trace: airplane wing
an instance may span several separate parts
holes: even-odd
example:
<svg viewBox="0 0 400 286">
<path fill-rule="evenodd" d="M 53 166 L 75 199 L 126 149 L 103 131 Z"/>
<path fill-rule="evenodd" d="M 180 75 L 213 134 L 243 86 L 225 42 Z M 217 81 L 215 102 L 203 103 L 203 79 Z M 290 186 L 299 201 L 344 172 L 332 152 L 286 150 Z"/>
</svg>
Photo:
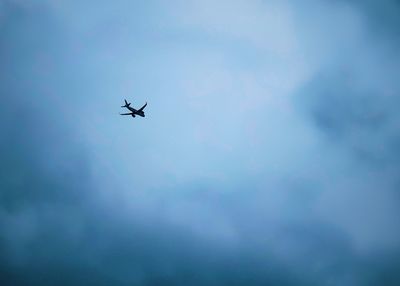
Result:
<svg viewBox="0 0 400 286">
<path fill-rule="evenodd" d="M 143 106 L 137 111 L 143 111 L 143 110 L 147 105 L 147 101 L 144 106 Z"/>
<path fill-rule="evenodd" d="M 120 115 L 132 115 L 134 113 L 123 113 L 121 114 L 120 112 Z"/>
</svg>

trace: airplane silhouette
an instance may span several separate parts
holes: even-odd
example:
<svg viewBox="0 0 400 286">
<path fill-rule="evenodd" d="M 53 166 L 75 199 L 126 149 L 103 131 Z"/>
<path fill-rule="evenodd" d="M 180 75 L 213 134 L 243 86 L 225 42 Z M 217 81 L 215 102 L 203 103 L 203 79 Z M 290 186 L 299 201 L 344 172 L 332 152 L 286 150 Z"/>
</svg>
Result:
<svg viewBox="0 0 400 286">
<path fill-rule="evenodd" d="M 132 115 L 130 116 L 135 117 L 137 115 L 143 117 L 145 117 L 144 111 L 143 111 L 146 106 L 147 106 L 147 102 L 138 110 L 135 109 L 131 107 L 130 106 L 131 103 L 128 103 L 126 99 L 125 100 L 125 105 L 120 107 L 124 108 L 124 107 L 130 110 L 132 112 L 130 113 L 120 113 L 120 115 Z"/>
</svg>

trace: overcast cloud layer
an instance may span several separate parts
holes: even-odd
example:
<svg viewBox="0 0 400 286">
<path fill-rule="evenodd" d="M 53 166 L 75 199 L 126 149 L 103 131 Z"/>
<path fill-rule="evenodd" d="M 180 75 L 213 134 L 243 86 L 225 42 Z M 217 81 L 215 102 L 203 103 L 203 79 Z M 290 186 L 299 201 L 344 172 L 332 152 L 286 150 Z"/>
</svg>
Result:
<svg viewBox="0 0 400 286">
<path fill-rule="evenodd" d="M 398 285 L 400 281 L 400 227 L 399 223 L 400 119 L 398 108 L 400 101 L 400 1 L 262 1 L 258 0 L 124 1 L 46 1 L 0 0 L 0 253 L 0 279 L 3 285 Z M 138 107 L 147 101 L 146 118 L 127 118 L 118 115 L 124 97 Z"/>
</svg>

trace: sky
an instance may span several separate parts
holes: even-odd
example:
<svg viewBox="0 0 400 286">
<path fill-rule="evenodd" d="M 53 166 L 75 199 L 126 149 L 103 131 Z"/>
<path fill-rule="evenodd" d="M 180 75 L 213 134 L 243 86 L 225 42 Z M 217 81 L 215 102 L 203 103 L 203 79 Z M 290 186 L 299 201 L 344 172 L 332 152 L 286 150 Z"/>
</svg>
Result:
<svg viewBox="0 0 400 286">
<path fill-rule="evenodd" d="M 400 281 L 400 176 L 400 116 L 396 107 L 400 102 L 400 1 L 316 0 L 295 1 L 289 0 L 199 0 L 99 1 L 0 0 L 0 279 L 3 285 L 232 285 L 398 285 Z M 148 102 L 145 118 L 119 116 L 124 98 L 137 108 Z"/>
</svg>

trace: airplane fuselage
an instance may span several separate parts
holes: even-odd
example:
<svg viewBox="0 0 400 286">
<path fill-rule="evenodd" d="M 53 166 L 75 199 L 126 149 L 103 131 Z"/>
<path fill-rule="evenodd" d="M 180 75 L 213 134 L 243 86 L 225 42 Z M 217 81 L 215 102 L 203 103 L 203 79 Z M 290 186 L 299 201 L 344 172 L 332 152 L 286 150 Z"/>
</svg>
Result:
<svg viewBox="0 0 400 286">
<path fill-rule="evenodd" d="M 145 115 L 143 111 L 139 111 L 129 106 L 126 107 L 134 114 L 132 115 L 137 115 L 143 117 L 145 117 Z"/>
</svg>

